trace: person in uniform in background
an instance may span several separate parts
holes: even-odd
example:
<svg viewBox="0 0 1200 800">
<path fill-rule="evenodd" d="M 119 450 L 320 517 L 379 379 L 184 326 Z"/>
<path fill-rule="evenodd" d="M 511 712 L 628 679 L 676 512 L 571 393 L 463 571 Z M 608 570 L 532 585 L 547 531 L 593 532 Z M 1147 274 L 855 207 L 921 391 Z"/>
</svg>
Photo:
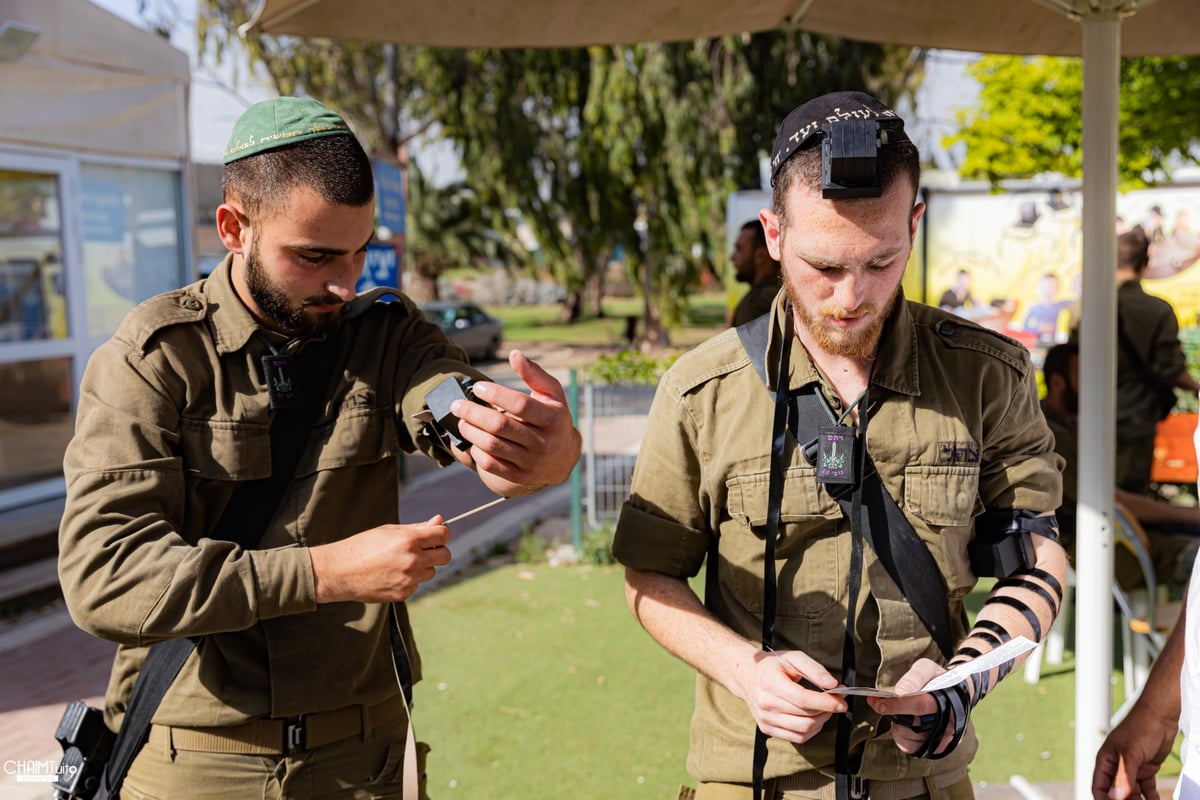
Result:
<svg viewBox="0 0 1200 800">
<path fill-rule="evenodd" d="M 1038 344 L 1051 345 L 1055 343 L 1061 324 L 1067 322 L 1060 316 L 1071 304 L 1071 300 L 1058 298 L 1060 282 L 1058 276 L 1052 273 L 1046 273 L 1039 278 L 1037 286 L 1038 300 L 1028 308 L 1022 324 L 1023 330 L 1037 335 Z M 1063 330 L 1064 341 L 1068 331 Z"/>
<path fill-rule="evenodd" d="M 687 768 L 700 783 L 695 798 L 973 797 L 967 768 L 977 748 L 968 712 L 1015 665 L 1012 657 L 950 688 L 921 692 L 928 681 L 1019 636 L 1040 641 L 1058 611 L 1067 564 L 1052 517 L 1060 501 L 1059 461 L 1039 406 L 1029 353 L 1016 342 L 935 308 L 905 299 L 900 284 L 924 206 L 916 201 L 920 156 L 893 110 L 861 92 L 838 92 L 803 103 L 781 123 L 772 158 L 773 209 L 760 212 L 770 253 L 782 263 L 784 288 L 766 317 L 719 335 L 679 358 L 660 382 L 614 541 L 614 555 L 625 567 L 629 608 L 654 639 L 699 672 Z M 1001 576 L 969 630 L 962 601 L 983 573 Z M 865 685 L 912 696 L 864 699 L 830 691 Z M 707 560 L 704 603 L 687 583 Z"/>
<path fill-rule="evenodd" d="M 762 224 L 759 220 L 752 220 L 743 225 L 737 238 L 731 258 L 739 282 L 750 284 L 750 288 L 737 305 L 731 318 L 731 326 L 738 326 L 768 312 L 774 299 L 780 288 L 780 264 L 772 256 L 767 247 Z"/>
<path fill-rule="evenodd" d="M 316 101 L 284 96 L 252 106 L 236 122 L 224 157 L 223 202 L 216 211 L 216 227 L 229 254 L 207 279 L 148 300 L 135 308 L 90 359 L 80 390 L 76 431 L 64 457 L 67 495 L 60 533 L 60 576 L 69 611 L 80 628 L 119 644 L 106 697 L 107 724 L 119 728 L 150 645 L 183 637 L 200 638 L 154 714 L 148 741 L 132 764 L 121 795 L 142 798 L 362 798 L 400 795 L 404 771 L 419 768 L 424 755 L 407 756 L 408 713 L 397 675 L 404 666 L 419 680 L 420 667 L 403 601 L 451 559 L 442 517 L 400 525 L 397 461 L 402 452 L 422 451 L 440 464 L 464 463 L 495 493 L 514 497 L 566 479 L 581 449 L 561 385 L 515 350 L 509 360 L 531 394 L 489 382 L 404 295 L 383 288 L 357 298 L 354 289 L 375 231 L 371 162 L 343 119 Z M 319 409 L 294 473 L 273 516 L 253 548 L 210 536 L 238 487 L 272 474 L 270 430 L 296 402 L 315 402 Z M 475 381 L 474 394 L 488 405 L 459 400 L 452 406 L 466 450 L 450 444 L 442 427 L 428 421 L 425 395 L 448 378 Z M 309 368 L 314 350 L 333 362 L 326 388 Z M 393 663 L 392 633 L 407 642 L 408 664 Z M 376 294 L 391 291 L 399 302 L 376 302 Z"/>
<path fill-rule="evenodd" d="M 1180 340 L 1178 322 L 1174 309 L 1166 300 L 1146 293 L 1141 284 L 1142 275 L 1148 263 L 1150 240 L 1139 226 L 1117 237 L 1117 312 L 1116 465 L 1118 486 L 1131 493 L 1143 495 L 1149 492 L 1157 424 L 1175 404 L 1174 387 L 1180 387 L 1193 394 L 1200 390 L 1200 383 L 1190 376 Z"/>
</svg>

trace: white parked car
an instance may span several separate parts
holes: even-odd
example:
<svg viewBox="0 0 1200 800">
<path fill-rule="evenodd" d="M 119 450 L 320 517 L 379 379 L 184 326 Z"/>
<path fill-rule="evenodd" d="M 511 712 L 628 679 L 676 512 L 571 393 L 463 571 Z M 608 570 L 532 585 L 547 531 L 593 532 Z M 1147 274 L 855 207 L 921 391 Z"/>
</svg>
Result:
<svg viewBox="0 0 1200 800">
<path fill-rule="evenodd" d="M 428 320 L 440 326 L 450 341 L 465 350 L 472 360 L 495 360 L 503 337 L 503 326 L 500 320 L 489 315 L 476 305 L 468 302 L 433 302 L 421 306 L 422 311 Z"/>
</svg>

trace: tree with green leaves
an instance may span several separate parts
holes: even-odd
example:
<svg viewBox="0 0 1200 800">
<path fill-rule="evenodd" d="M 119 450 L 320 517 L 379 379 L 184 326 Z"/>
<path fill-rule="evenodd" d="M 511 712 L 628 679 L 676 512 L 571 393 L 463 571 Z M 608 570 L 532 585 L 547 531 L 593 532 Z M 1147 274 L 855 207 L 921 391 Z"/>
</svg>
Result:
<svg viewBox="0 0 1200 800">
<path fill-rule="evenodd" d="M 437 122 L 445 99 L 427 91 L 420 67 L 429 60 L 425 48 L 267 35 L 253 33 L 243 40 L 235 31 L 249 20 L 259 0 L 200 0 L 197 24 L 198 52 L 220 64 L 234 49 L 245 52 L 250 69 L 261 70 L 279 95 L 302 94 L 315 98 L 342 114 L 374 158 L 407 162 L 406 150 L 414 139 L 428 132 Z M 431 187 L 422 174 L 409 171 L 408 225 L 406 266 L 415 272 L 416 293 L 436 298 L 438 274 L 451 267 L 464 266 L 495 251 L 508 252 L 507 244 L 489 238 L 488 220 L 470 186 L 460 183 L 445 187 Z"/>
<path fill-rule="evenodd" d="M 429 51 L 428 91 L 450 98 L 440 122 L 442 132 L 458 144 L 469 180 L 481 197 L 503 209 L 514 209 L 533 229 L 544 256 L 568 290 L 567 319 L 581 313 L 583 288 L 600 281 L 603 263 L 620 247 L 630 279 L 643 295 L 645 337 L 661 341 L 662 322 L 677 322 L 701 273 L 725 261 L 724 212 L 727 195 L 739 186 L 758 185 L 759 159 L 770 151 L 778 121 L 804 98 L 837 88 L 868 89 L 889 102 L 915 89 L 924 60 L 921 51 L 849 42 L 789 31 L 696 40 L 691 42 L 553 50 Z"/>
<path fill-rule="evenodd" d="M 958 170 L 963 177 L 997 182 L 1006 178 L 1027 178 L 1047 171 L 1078 178 L 1082 168 L 1082 64 L 1078 58 L 1001 56 L 989 55 L 972 64 L 968 71 L 981 83 L 979 107 L 959 111 L 960 132 L 946 138 L 946 144 L 965 143 L 966 156 Z M 1200 58 L 1128 58 L 1121 61 L 1120 80 L 1119 181 L 1123 190 L 1169 179 L 1173 166 L 1184 160 L 1197 161 L 1193 149 L 1200 138 Z"/>
<path fill-rule="evenodd" d="M 471 188 L 461 180 L 442 186 L 434 186 L 427 180 L 419 166 L 412 162 L 408 171 L 408 227 L 405 243 L 406 274 L 412 278 L 414 285 L 405 289 L 419 301 L 439 300 L 438 278 L 449 269 L 480 263 L 487 264 L 508 259 L 511 255 L 506 242 L 493 233 L 485 218 L 485 212 Z"/>
<path fill-rule="evenodd" d="M 425 93 L 415 64 L 422 56 L 423 48 L 268 35 L 254 32 L 244 39 L 236 31 L 250 19 L 259 2 L 255 0 L 199 0 L 197 27 L 198 53 L 220 65 L 233 49 L 243 49 L 251 69 L 260 69 L 279 95 L 303 94 L 323 102 L 343 115 L 371 154 L 395 159 L 400 148 L 434 125 L 439 99 Z"/>
</svg>

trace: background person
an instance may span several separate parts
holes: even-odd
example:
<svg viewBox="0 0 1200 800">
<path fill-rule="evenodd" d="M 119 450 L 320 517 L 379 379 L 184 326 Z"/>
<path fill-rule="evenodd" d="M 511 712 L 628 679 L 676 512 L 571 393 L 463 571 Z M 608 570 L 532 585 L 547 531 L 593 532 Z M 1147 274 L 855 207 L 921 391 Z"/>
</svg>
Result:
<svg viewBox="0 0 1200 800">
<path fill-rule="evenodd" d="M 970 290 L 970 274 L 966 269 L 958 270 L 953 285 L 942 294 L 938 304 L 939 308 L 961 315 L 961 309 L 974 307 L 976 304 Z"/>
<path fill-rule="evenodd" d="M 405 296 L 386 304 L 353 292 L 375 229 L 371 163 L 343 119 L 315 101 L 286 97 L 254 105 L 237 120 L 226 153 L 217 229 L 229 254 L 209 278 L 139 304 L 91 358 L 81 385 L 76 432 L 66 452 L 67 501 L 60 533 L 60 576 L 70 613 L 81 629 L 119 643 L 106 698 L 106 723 L 116 731 L 150 644 L 180 637 L 203 637 L 158 707 L 148 742 L 132 765 L 122 795 L 143 798 L 366 798 L 400 793 L 407 718 L 389 643 L 389 606 L 394 603 L 415 681 L 421 671 L 403 601 L 450 559 L 449 531 L 440 518 L 399 525 L 397 456 L 419 449 L 443 465 L 457 461 L 472 468 L 492 491 L 511 497 L 567 478 L 581 444 L 558 381 L 514 351 L 509 360 L 532 394 L 487 382 Z M 255 549 L 208 537 L 236 489 L 272 471 L 267 429 L 295 398 L 320 388 L 307 356 L 330 346 L 335 367 L 295 475 Z M 476 380 L 475 393 L 494 408 L 459 400 L 454 409 L 469 450 L 448 446 L 435 428 L 419 420 L 426 394 L 448 376 Z"/>
<path fill-rule="evenodd" d="M 774 299 L 780 288 L 780 266 L 768 250 L 761 221 L 753 219 L 742 226 L 730 257 L 735 269 L 736 277 L 739 282 L 750 284 L 750 288 L 736 306 L 731 317 L 731 325 L 736 327 L 768 312 Z"/>
<path fill-rule="evenodd" d="M 1182 729 L 1185 738 L 1180 753 L 1183 766 L 1174 795 L 1180 800 L 1200 799 L 1200 743 L 1195 742 L 1197 703 L 1200 699 L 1200 630 L 1194 622 L 1189 628 L 1187 619 L 1196 620 L 1200 612 L 1200 570 L 1193 564 L 1185 605 L 1161 652 L 1155 661 L 1140 695 L 1125 717 L 1109 734 L 1098 751 L 1092 779 L 1093 800 L 1159 799 L 1156 776 Z M 1195 443 L 1200 455 L 1200 432 L 1198 428 Z"/>
<path fill-rule="evenodd" d="M 742 343 L 743 330 L 725 332 L 678 359 L 660 382 L 614 542 L 614 556 L 626 566 L 626 596 L 634 615 L 660 644 L 699 672 L 687 768 L 700 783 L 696 798 L 749 798 L 756 771 L 761 767 L 766 797 L 831 797 L 854 785 L 874 796 L 968 798 L 974 794 L 966 769 L 977 747 L 966 713 L 1013 665 L 1007 663 L 956 689 L 889 700 L 847 698 L 826 692 L 842 683 L 916 692 L 950 663 L 967 662 L 1016 634 L 1039 640 L 1057 613 L 1067 563 L 1050 516 L 1059 503 L 1058 459 L 1038 405 L 1028 352 L 1013 341 L 903 296 L 899 286 L 924 206 L 916 202 L 920 158 L 896 114 L 868 94 L 841 91 L 804 103 L 783 120 L 773 154 L 774 209 L 760 212 L 771 254 L 782 262 L 785 289 L 761 323 L 762 341 Z M 1024 532 L 1003 544 L 1025 541 L 1033 551 L 990 594 L 973 629 L 967 631 L 962 601 L 976 581 L 967 544 L 994 536 L 975 524 L 976 506 L 986 507 Z M 823 186 L 822 137 L 838 134 L 837 125 L 851 125 L 872 150 L 855 154 L 878 159 L 878 181 Z M 819 436 L 812 462 L 777 418 L 776 385 L 785 380 L 790 394 L 778 406 L 826 404 L 843 424 Z M 903 518 L 919 548 L 897 573 L 882 562 L 878 547 L 864 546 L 864 519 L 882 537 L 905 526 L 878 520 L 888 507 L 885 495 L 904 498 Z M 928 623 L 913 606 L 918 573 L 924 586 L 947 590 L 940 601 L 945 627 Z M 817 479 L 847 477 L 845 445 L 858 454 L 850 484 L 834 486 Z M 708 558 L 704 604 L 687 584 Z M 756 727 L 766 736 L 763 761 L 756 753 Z M 764 579 L 776 584 L 773 602 Z"/>
<path fill-rule="evenodd" d="M 1060 326 L 1060 316 L 1072 301 L 1058 298 L 1060 282 L 1058 276 L 1052 273 L 1046 273 L 1039 278 L 1037 286 L 1037 301 L 1031 305 L 1026 313 L 1022 325 L 1023 331 L 1035 333 L 1039 344 L 1047 345 L 1055 343 Z"/>
<path fill-rule="evenodd" d="M 1117 237 L 1117 290 L 1116 455 L 1117 483 L 1122 489 L 1137 494 L 1147 494 L 1150 484 L 1157 424 L 1167 413 L 1162 399 L 1165 395 L 1173 407 L 1174 395 L 1165 391 L 1177 386 L 1195 395 L 1200 386 L 1190 375 L 1179 338 L 1178 320 L 1172 306 L 1161 298 L 1147 294 L 1142 287 L 1141 278 L 1148 262 L 1149 239 L 1139 226 Z"/>
<path fill-rule="evenodd" d="M 1062 543 L 1073 560 L 1075 551 L 1078 462 L 1077 416 L 1079 404 L 1078 344 L 1071 342 L 1052 347 L 1046 354 L 1043 371 L 1046 395 L 1041 404 L 1048 424 L 1055 437 L 1055 449 L 1063 458 L 1063 502 L 1057 513 Z M 1114 489 L 1115 497 L 1140 523 L 1147 535 L 1158 581 L 1183 587 L 1187 582 L 1200 545 L 1200 508 L 1171 504 L 1148 495 L 1130 492 L 1118 487 Z M 1135 559 L 1125 550 L 1117 549 L 1113 573 L 1122 586 L 1133 587 L 1142 583 L 1142 572 Z"/>
</svg>

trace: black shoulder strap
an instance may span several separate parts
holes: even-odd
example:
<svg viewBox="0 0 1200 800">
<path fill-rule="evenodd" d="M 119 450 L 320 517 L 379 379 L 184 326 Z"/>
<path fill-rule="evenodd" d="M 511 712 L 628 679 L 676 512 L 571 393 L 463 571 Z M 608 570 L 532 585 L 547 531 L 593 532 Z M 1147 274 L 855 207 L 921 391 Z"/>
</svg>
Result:
<svg viewBox="0 0 1200 800">
<path fill-rule="evenodd" d="M 953 654 L 954 648 L 946 589 L 942 580 L 930 580 L 928 576 L 941 575 L 934 558 L 891 496 L 886 492 L 868 455 L 863 479 L 864 537 L 910 603 L 946 658 Z M 803 393 L 794 399 L 793 433 L 802 448 L 817 439 L 819 425 L 826 424 L 830 417 L 828 406 L 817 390 Z M 765 315 L 737 328 L 738 335 L 760 378 L 766 387 L 766 354 L 771 316 Z M 837 500 L 847 518 L 853 520 L 849 496 Z"/>
<path fill-rule="evenodd" d="M 764 314 L 735 328 L 742 345 L 758 374 L 761 383 L 766 387 L 768 380 L 765 366 L 766 352 L 769 341 L 769 328 L 772 318 L 770 314 Z M 715 534 L 710 540 L 706 560 L 705 583 L 705 604 L 711 609 L 718 590 L 719 539 Z"/>
<path fill-rule="evenodd" d="M 272 470 L 270 477 L 242 483 L 231 498 L 210 535 L 211 539 L 235 542 L 247 550 L 255 548 L 278 507 L 284 492 L 291 482 L 311 431 L 327 399 L 336 347 L 336 337 L 332 337 L 309 346 L 298 358 L 305 367 L 297 370 L 299 377 L 308 376 L 308 386 L 301 387 L 301 401 L 297 407 L 277 410 L 270 429 Z M 115 797 L 134 759 L 148 737 L 152 718 L 174 679 L 202 637 L 171 639 L 154 645 L 149 650 L 134 685 L 123 722 L 105 770 L 98 800 Z"/>
<path fill-rule="evenodd" d="M 739 326 L 735 329 L 740 341 L 759 377 L 764 386 L 768 386 L 768 378 L 766 370 L 766 351 L 769 344 L 769 332 L 772 319 L 772 314 L 765 314 Z"/>
</svg>

